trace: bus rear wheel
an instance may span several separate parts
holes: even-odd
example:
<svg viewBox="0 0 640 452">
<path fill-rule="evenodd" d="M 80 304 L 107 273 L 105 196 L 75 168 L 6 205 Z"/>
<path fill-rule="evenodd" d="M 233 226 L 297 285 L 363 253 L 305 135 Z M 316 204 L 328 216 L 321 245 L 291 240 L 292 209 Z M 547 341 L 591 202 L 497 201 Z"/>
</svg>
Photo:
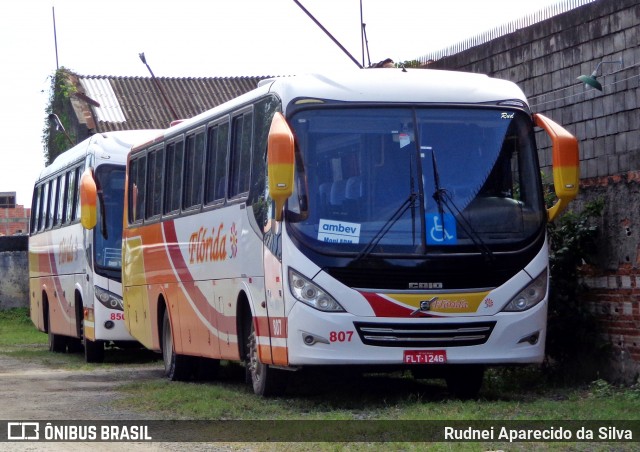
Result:
<svg viewBox="0 0 640 452">
<path fill-rule="evenodd" d="M 53 333 L 50 320 L 51 318 L 48 305 L 47 304 L 46 315 L 46 323 L 48 335 L 48 343 L 49 351 L 57 353 L 62 353 L 66 352 L 67 344 L 67 337 L 57 334 Z"/>
<path fill-rule="evenodd" d="M 168 311 L 165 311 L 163 319 L 162 338 L 162 352 L 166 377 L 173 381 L 184 381 L 189 379 L 192 373 L 192 361 L 189 356 L 176 354 L 174 350 L 173 336 Z"/>
<path fill-rule="evenodd" d="M 255 394 L 266 397 L 279 396 L 283 394 L 286 388 L 288 376 L 286 372 L 282 370 L 274 368 L 267 364 L 262 363 L 259 359 L 257 337 L 253 321 L 252 320 L 247 343 L 247 349 L 246 364 L 247 380 L 251 382 Z"/>
</svg>

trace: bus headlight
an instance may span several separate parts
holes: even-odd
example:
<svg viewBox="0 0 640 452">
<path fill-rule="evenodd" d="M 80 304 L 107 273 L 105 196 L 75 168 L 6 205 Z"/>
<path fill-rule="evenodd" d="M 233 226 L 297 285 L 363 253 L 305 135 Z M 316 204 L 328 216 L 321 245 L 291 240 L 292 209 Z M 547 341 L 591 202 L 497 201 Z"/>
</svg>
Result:
<svg viewBox="0 0 640 452">
<path fill-rule="evenodd" d="M 296 299 L 318 310 L 328 312 L 345 312 L 344 308 L 332 297 L 326 292 L 318 286 L 294 270 L 289 267 L 289 285 L 291 292 Z"/>
<path fill-rule="evenodd" d="M 502 311 L 509 312 L 520 312 L 529 309 L 537 304 L 544 299 L 547 291 L 547 268 L 541 274 L 530 283 L 511 300 Z"/>
<path fill-rule="evenodd" d="M 94 285 L 96 299 L 104 306 L 107 308 L 122 311 L 124 310 L 122 298 L 117 295 L 102 288 Z"/>
</svg>

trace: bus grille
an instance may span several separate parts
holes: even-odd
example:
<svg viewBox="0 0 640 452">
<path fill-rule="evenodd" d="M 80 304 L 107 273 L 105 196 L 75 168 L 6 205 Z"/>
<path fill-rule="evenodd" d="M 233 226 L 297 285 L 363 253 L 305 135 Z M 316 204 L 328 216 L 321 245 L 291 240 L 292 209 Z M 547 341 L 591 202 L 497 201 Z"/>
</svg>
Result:
<svg viewBox="0 0 640 452">
<path fill-rule="evenodd" d="M 451 347 L 470 346 L 484 344 L 488 339 L 497 322 L 458 323 L 413 323 L 409 324 L 354 322 L 355 327 L 363 343 L 367 345 L 387 347 Z"/>
</svg>

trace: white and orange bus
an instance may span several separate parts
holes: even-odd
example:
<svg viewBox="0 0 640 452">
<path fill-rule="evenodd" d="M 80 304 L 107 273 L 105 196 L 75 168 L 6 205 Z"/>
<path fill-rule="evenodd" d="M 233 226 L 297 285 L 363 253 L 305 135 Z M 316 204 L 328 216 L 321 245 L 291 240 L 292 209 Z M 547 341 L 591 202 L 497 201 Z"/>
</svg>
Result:
<svg viewBox="0 0 640 452">
<path fill-rule="evenodd" d="M 413 369 L 415 376 L 445 378 L 453 394 L 473 397 L 481 386 L 485 366 L 542 362 L 544 356 L 548 289 L 548 252 L 545 225 L 576 195 L 578 186 L 578 149 L 576 139 L 548 118 L 530 112 L 524 93 L 513 83 L 481 75 L 429 70 L 376 69 L 329 75 L 306 75 L 268 80 L 253 91 L 173 127 L 148 144 L 133 148 L 128 161 L 123 240 L 123 294 L 126 323 L 132 335 L 150 349 L 162 352 L 169 379 L 189 379 L 196 365 L 212 370 L 220 359 L 242 361 L 256 394 L 273 395 L 283 392 L 289 371 L 308 366 L 360 366 L 364 369 Z M 560 201 L 549 210 L 545 208 L 534 130 L 537 125 L 551 136 L 555 190 Z"/>
<path fill-rule="evenodd" d="M 35 184 L 32 202 L 29 247 L 30 316 L 39 330 L 48 333 L 50 351 L 81 350 L 83 342 L 87 362 L 99 362 L 104 359 L 104 344 L 134 340 L 124 326 L 124 315 L 121 294 L 121 241 L 126 157 L 132 145 L 158 133 L 158 131 L 129 131 L 96 134 L 57 157 L 54 162 L 43 170 Z"/>
</svg>

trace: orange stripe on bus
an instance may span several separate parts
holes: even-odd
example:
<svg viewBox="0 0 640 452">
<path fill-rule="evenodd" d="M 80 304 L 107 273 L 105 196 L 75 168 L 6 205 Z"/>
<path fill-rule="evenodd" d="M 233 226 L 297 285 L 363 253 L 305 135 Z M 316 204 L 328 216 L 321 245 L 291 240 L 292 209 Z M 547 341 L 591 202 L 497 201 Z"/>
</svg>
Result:
<svg viewBox="0 0 640 452">
<path fill-rule="evenodd" d="M 273 364 L 273 360 L 271 355 L 272 349 L 270 346 L 264 345 L 259 345 L 258 347 L 258 351 L 259 359 L 262 363 L 269 364 Z"/>
<path fill-rule="evenodd" d="M 275 347 L 271 347 L 271 351 L 273 358 L 273 364 L 277 365 L 281 365 L 285 366 L 289 364 L 288 361 L 288 347 Z"/>
</svg>

